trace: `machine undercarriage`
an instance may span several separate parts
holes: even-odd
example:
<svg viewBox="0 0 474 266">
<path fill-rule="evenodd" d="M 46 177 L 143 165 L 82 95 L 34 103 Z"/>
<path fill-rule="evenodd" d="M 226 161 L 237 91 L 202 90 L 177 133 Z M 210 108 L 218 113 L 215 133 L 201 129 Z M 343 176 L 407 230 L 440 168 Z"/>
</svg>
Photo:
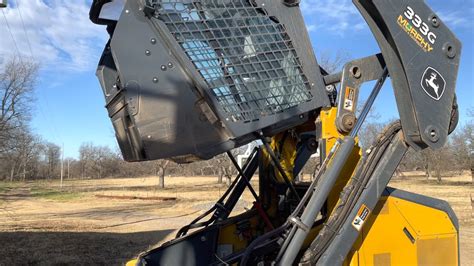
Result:
<svg viewBox="0 0 474 266">
<path fill-rule="evenodd" d="M 120 147 L 126 161 L 170 159 L 183 163 L 210 158 L 226 152 L 239 173 L 228 190 L 213 207 L 179 230 L 175 239 L 142 254 L 127 265 L 411 265 L 459 265 L 458 223 L 452 209 L 443 201 L 389 188 L 388 184 L 403 157 L 410 147 L 416 150 L 441 148 L 456 126 L 458 117 L 455 90 L 461 44 L 436 14 L 422 1 L 353 0 L 370 27 L 381 49 L 381 53 L 346 63 L 341 73 L 328 73 L 317 64 L 299 8 L 299 1 L 247 0 L 234 1 L 222 0 L 181 1 L 137 0 L 119 1 L 95 0 L 91 9 L 91 21 L 106 25 L 111 37 L 99 64 L 98 74 Z M 387 126 L 368 150 L 362 151 L 358 144 L 358 133 L 387 78 L 391 79 L 401 119 Z M 316 169 L 311 182 L 300 182 L 297 177 L 311 156 L 320 154 L 320 167 Z M 230 150 L 255 141 L 259 143 L 241 168 Z M 253 208 L 234 217 L 231 213 L 245 190 L 249 190 L 254 198 Z M 357 113 L 358 95 L 362 84 L 377 81 L 361 112 Z M 258 192 L 249 182 L 258 176 Z"/>
</svg>

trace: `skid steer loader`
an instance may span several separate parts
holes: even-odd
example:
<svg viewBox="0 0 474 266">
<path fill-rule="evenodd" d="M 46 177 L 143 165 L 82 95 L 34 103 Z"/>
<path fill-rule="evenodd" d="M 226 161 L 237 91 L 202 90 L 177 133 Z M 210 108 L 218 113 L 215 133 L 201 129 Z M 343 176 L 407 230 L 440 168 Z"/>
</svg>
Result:
<svg viewBox="0 0 474 266">
<path fill-rule="evenodd" d="M 106 104 L 124 159 L 130 161 L 169 159 L 182 164 L 207 159 L 226 152 L 239 173 L 229 188 L 213 207 L 179 230 L 175 239 L 143 253 L 127 265 L 454 265 L 459 265 L 459 226 L 455 215 L 447 202 L 387 187 L 388 183 L 408 149 L 440 149 L 456 126 L 458 117 L 455 89 L 462 44 L 423 0 L 353 0 L 377 40 L 381 53 L 348 62 L 340 73 L 328 73 L 317 63 L 297 0 L 94 0 L 90 12 L 92 23 L 106 25 L 110 37 L 99 63 L 97 74 L 105 96 Z M 391 79 L 400 119 L 385 128 L 367 151 L 362 151 L 358 144 L 358 133 L 387 77 Z M 311 156 L 318 152 L 322 161 L 311 182 L 301 182 L 296 178 Z M 259 142 L 243 166 L 239 165 L 230 151 L 254 141 Z M 252 209 L 235 216 L 230 214 L 247 188 L 255 199 Z M 360 113 L 356 112 L 361 85 L 376 80 L 374 88 Z M 258 192 L 249 182 L 258 174 Z"/>
</svg>

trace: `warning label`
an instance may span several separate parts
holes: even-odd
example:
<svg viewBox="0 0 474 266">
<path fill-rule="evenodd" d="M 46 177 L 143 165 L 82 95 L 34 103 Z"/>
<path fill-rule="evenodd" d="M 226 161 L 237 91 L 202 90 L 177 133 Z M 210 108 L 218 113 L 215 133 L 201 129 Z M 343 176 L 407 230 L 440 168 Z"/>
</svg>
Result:
<svg viewBox="0 0 474 266">
<path fill-rule="evenodd" d="M 353 227 L 357 230 L 360 231 L 363 225 L 366 221 L 370 213 L 370 211 L 368 207 L 364 205 L 362 205 L 358 212 L 356 217 L 355 218 L 352 223 Z"/>
<path fill-rule="evenodd" d="M 354 110 L 355 92 L 355 90 L 354 89 L 350 87 L 346 87 L 345 98 L 344 105 L 344 109 L 348 111 L 353 112 Z"/>
</svg>

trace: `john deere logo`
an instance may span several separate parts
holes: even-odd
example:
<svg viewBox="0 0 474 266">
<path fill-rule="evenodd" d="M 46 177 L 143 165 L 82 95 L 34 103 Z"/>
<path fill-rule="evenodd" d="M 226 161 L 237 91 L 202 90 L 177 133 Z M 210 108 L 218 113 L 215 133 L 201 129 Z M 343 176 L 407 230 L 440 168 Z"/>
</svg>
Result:
<svg viewBox="0 0 474 266">
<path fill-rule="evenodd" d="M 435 69 L 431 67 L 428 67 L 425 71 L 422 78 L 421 83 L 421 85 L 425 92 L 432 98 L 437 101 L 441 99 L 444 93 L 446 85 L 446 82 L 442 75 Z"/>
</svg>

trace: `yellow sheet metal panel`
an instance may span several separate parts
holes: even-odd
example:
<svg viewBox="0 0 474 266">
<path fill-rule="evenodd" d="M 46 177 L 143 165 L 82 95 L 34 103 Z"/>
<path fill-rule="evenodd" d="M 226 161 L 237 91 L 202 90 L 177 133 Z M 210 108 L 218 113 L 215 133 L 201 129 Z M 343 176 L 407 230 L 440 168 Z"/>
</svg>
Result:
<svg viewBox="0 0 474 266">
<path fill-rule="evenodd" d="M 359 259 L 360 265 L 377 265 L 375 255 L 382 254 L 390 254 L 390 264 L 397 265 L 405 265 L 409 261 L 416 261 L 416 248 L 405 233 L 405 231 L 414 232 L 410 225 L 399 212 L 394 211 L 394 202 L 385 198 L 381 200 L 373 212 L 362 231 L 363 242 L 359 252 Z"/>
<path fill-rule="evenodd" d="M 420 208 L 413 205 L 413 203 L 408 201 L 399 199 L 395 199 L 395 206 L 400 212 L 410 223 L 415 229 L 418 235 L 430 235 L 449 234 L 456 233 L 456 229 L 450 220 L 448 215 L 443 211 L 425 207 L 426 208 Z"/>
<path fill-rule="evenodd" d="M 379 254 L 374 254 L 373 258 L 374 264 L 374 265 L 383 266 L 391 266 L 391 253 L 383 253 Z"/>
<path fill-rule="evenodd" d="M 328 154 L 338 138 L 343 137 L 343 135 L 337 130 L 336 123 L 337 111 L 337 107 L 334 107 L 330 108 L 326 108 L 322 110 L 320 114 L 321 124 L 322 129 L 321 130 L 321 138 L 325 140 L 326 142 L 326 149 L 325 153 Z"/>
<path fill-rule="evenodd" d="M 346 260 L 346 264 L 351 266 L 374 265 L 378 266 L 387 265 L 458 265 L 458 236 L 455 227 L 446 212 L 402 199 L 390 196 L 381 198 L 362 231 L 356 244 Z"/>
<path fill-rule="evenodd" d="M 419 239 L 418 242 L 417 256 L 418 258 L 418 265 L 422 266 L 441 265 L 457 265 L 457 256 L 453 256 L 453 254 L 457 253 L 457 240 L 456 235 L 450 234 L 452 235 L 440 236 L 433 236 Z"/>
</svg>

